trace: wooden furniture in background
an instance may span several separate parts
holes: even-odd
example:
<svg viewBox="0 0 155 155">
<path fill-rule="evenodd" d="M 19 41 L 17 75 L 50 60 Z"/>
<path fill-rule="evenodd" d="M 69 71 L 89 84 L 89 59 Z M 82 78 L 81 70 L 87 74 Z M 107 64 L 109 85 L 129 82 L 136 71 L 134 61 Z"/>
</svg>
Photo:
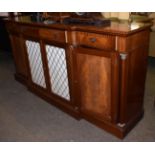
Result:
<svg viewBox="0 0 155 155">
<path fill-rule="evenodd" d="M 47 24 L 23 21 L 17 20 L 7 20 L 6 24 L 12 44 L 12 49 L 16 66 L 16 79 L 24 83 L 28 88 L 28 89 L 46 100 L 50 103 L 60 108 L 78 119 L 84 118 L 119 137 L 122 138 L 130 131 L 143 115 L 143 102 L 146 71 L 147 69 L 147 60 L 149 41 L 150 24 L 130 24 L 113 22 L 110 26 L 104 27 L 74 25 L 66 25 L 62 23 L 53 24 L 49 25 Z"/>
<path fill-rule="evenodd" d="M 61 21 L 62 22 L 64 18 L 70 17 L 71 15 L 71 13 L 63 12 L 44 12 L 42 15 L 43 18 L 57 21 Z"/>
<path fill-rule="evenodd" d="M 9 17 L 11 15 L 7 12 L 0 12 L 0 50 L 4 52 L 10 52 L 11 51 L 11 47 L 9 38 L 5 25 L 4 19 Z"/>
</svg>

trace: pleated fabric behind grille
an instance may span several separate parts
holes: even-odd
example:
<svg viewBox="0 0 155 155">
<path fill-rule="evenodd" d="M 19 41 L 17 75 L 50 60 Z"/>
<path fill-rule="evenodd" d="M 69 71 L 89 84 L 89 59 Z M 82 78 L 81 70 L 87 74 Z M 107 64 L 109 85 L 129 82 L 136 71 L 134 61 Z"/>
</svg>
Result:
<svg viewBox="0 0 155 155">
<path fill-rule="evenodd" d="M 48 63 L 49 72 L 50 76 L 51 84 L 51 88 L 53 93 L 56 94 L 61 97 L 67 100 L 70 100 L 70 95 L 69 91 L 68 78 L 67 69 L 66 60 L 65 49 L 49 45 L 46 45 L 46 51 Z"/>
<path fill-rule="evenodd" d="M 44 88 L 46 88 L 46 85 L 45 80 L 43 67 L 41 55 L 40 44 L 38 42 L 32 41 L 27 40 L 26 43 L 27 50 L 29 62 L 30 68 L 32 79 L 33 82 L 38 85 Z"/>
</svg>

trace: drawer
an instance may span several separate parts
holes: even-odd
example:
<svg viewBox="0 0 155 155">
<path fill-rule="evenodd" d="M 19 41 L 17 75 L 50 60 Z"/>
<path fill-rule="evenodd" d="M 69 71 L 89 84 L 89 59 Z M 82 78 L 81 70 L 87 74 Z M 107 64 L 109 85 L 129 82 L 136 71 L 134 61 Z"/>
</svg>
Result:
<svg viewBox="0 0 155 155">
<path fill-rule="evenodd" d="M 76 44 L 81 45 L 82 45 L 95 48 L 109 50 L 115 50 L 115 37 L 113 36 L 98 34 L 94 33 L 78 32 L 77 31 L 76 40 Z"/>
<path fill-rule="evenodd" d="M 66 42 L 65 37 L 65 31 L 50 29 L 40 29 L 39 33 L 41 38 L 50 40 L 58 42 L 65 43 Z"/>
<path fill-rule="evenodd" d="M 21 30 L 22 28 L 22 33 L 27 36 L 34 37 L 38 37 L 39 35 L 39 28 L 35 28 L 31 26 L 32 27 L 26 26 L 22 26 Z"/>
</svg>

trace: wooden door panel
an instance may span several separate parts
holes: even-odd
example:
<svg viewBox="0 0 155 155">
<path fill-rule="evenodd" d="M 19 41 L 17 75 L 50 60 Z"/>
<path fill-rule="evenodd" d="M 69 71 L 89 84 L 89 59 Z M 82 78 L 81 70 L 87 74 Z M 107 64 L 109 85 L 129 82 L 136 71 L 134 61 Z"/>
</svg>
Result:
<svg viewBox="0 0 155 155">
<path fill-rule="evenodd" d="M 114 97 L 112 93 L 113 81 L 114 80 L 112 71 L 113 69 L 112 58 L 113 60 L 113 53 L 108 51 L 108 53 L 103 51 L 88 49 L 81 48 L 75 51 L 77 52 L 76 56 L 78 73 L 78 81 L 80 86 L 81 106 L 81 111 L 84 113 L 88 113 L 95 116 L 101 118 L 99 119 L 111 120 L 112 115 L 112 111 L 115 112 L 112 109 L 112 101 L 113 103 L 112 97 Z M 117 81 L 117 77 L 115 83 L 119 82 Z"/>
<path fill-rule="evenodd" d="M 84 111 L 92 112 L 93 113 L 97 115 L 101 115 L 106 118 L 109 118 L 111 109 L 111 75 L 110 58 L 106 58 L 92 55 L 84 54 L 79 54 L 78 53 L 77 58 L 79 64 L 78 68 L 79 74 L 79 78 L 81 91 L 82 109 Z"/>
</svg>

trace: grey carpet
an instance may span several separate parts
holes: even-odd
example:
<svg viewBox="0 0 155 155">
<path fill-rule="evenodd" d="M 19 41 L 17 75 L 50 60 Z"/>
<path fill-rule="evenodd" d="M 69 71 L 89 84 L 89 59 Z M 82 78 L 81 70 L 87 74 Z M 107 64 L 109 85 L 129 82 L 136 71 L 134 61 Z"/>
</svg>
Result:
<svg viewBox="0 0 155 155">
<path fill-rule="evenodd" d="M 11 55 L 9 53 L 5 53 L 0 52 L 0 141 L 68 141 L 66 142 L 75 141 L 155 141 L 155 107 L 153 106 L 153 102 L 155 94 L 155 58 L 149 59 L 149 63 L 147 75 L 145 97 L 144 101 L 145 113 L 144 117 L 124 139 L 122 140 L 119 139 L 107 132 L 84 120 L 78 121 L 51 105 L 46 102 L 28 91 L 24 86 L 14 80 L 13 74 L 14 72 L 14 66 Z"/>
</svg>

